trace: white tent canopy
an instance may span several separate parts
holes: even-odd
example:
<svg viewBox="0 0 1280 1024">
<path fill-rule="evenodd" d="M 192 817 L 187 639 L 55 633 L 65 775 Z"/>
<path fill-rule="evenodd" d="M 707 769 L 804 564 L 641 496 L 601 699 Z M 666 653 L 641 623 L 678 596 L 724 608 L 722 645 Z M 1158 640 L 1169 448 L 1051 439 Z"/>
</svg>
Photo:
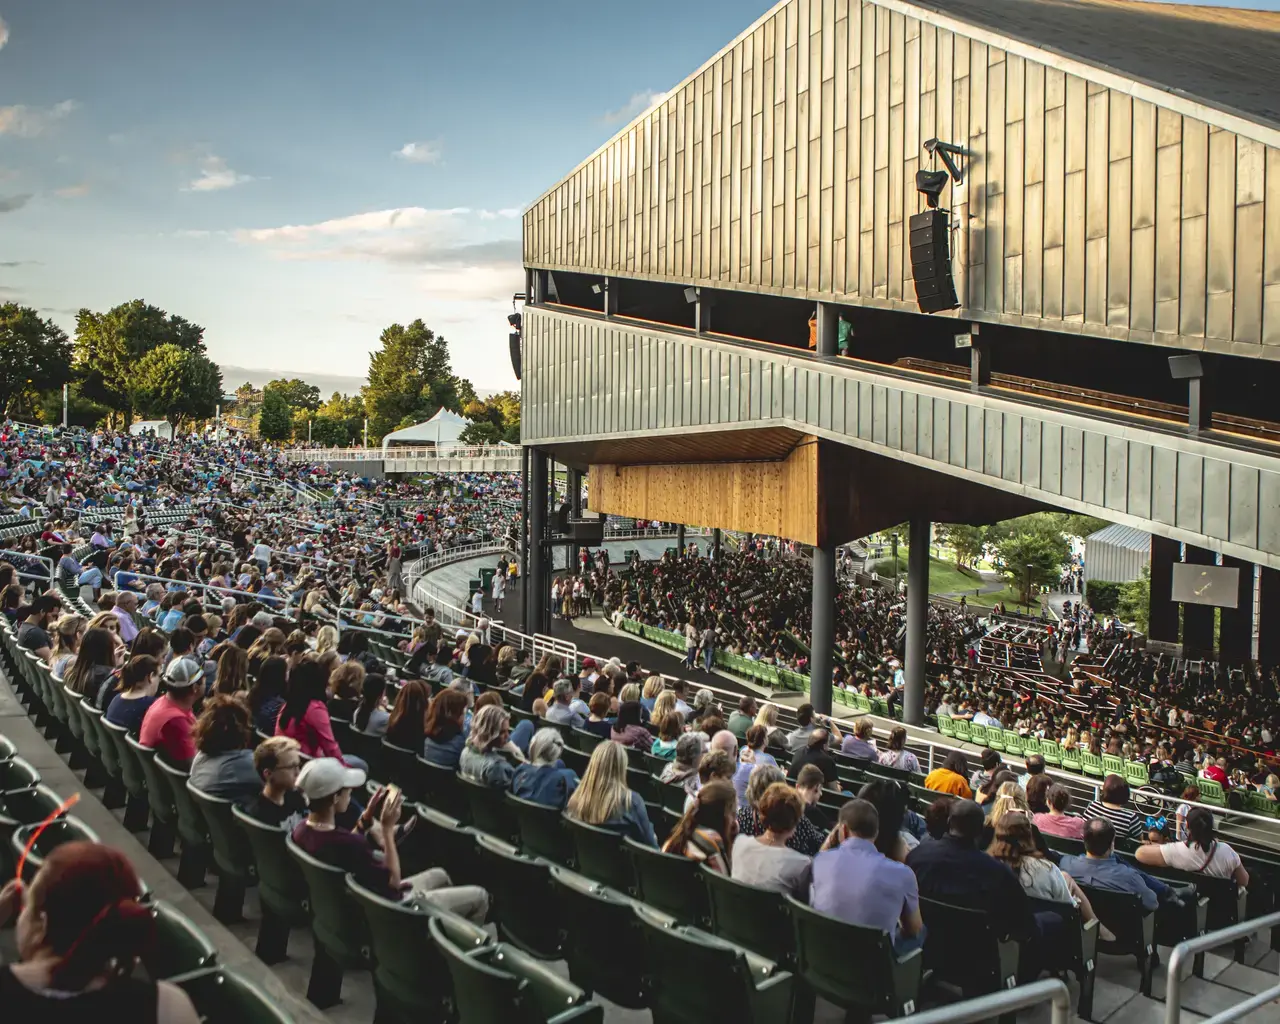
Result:
<svg viewBox="0 0 1280 1024">
<path fill-rule="evenodd" d="M 422 446 L 429 445 L 446 446 L 458 444 L 461 432 L 470 425 L 470 421 L 442 407 L 437 414 L 428 421 L 404 428 L 388 434 L 383 438 L 383 450 L 399 446 Z"/>
<path fill-rule="evenodd" d="M 134 436 L 140 435 L 149 431 L 154 433 L 159 438 L 172 439 L 173 433 L 171 424 L 166 420 L 148 420 L 132 423 L 129 428 L 130 434 Z"/>
<path fill-rule="evenodd" d="M 1085 538 L 1085 581 L 1093 580 L 1123 583 L 1137 580 L 1150 560 L 1151 535 L 1135 528 L 1117 524 L 1113 524 Z"/>
</svg>

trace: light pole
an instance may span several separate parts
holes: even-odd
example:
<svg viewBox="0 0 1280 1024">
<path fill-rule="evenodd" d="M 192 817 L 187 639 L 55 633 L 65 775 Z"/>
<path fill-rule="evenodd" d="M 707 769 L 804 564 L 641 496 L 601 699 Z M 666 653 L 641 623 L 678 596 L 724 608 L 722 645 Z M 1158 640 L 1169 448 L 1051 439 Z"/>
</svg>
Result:
<svg viewBox="0 0 1280 1024">
<path fill-rule="evenodd" d="M 364 447 L 368 449 L 368 418 L 367 415 L 364 419 L 363 437 L 364 443 Z"/>
<path fill-rule="evenodd" d="M 899 574 L 898 555 L 899 536 L 896 532 L 891 535 L 892 549 L 892 557 L 894 565 L 894 571 L 895 586 L 898 582 Z"/>
<path fill-rule="evenodd" d="M 1031 593 L 1033 568 L 1033 564 L 1026 564 L 1026 588 L 1025 593 L 1026 601 L 1026 605 L 1029 615 L 1031 606 Z"/>
</svg>

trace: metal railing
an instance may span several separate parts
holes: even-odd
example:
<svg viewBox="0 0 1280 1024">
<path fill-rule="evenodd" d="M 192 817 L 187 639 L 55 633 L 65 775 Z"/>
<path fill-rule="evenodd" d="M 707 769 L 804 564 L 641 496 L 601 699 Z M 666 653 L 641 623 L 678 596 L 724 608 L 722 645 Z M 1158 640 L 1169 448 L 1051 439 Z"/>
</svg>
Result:
<svg viewBox="0 0 1280 1024">
<path fill-rule="evenodd" d="M 1071 1018 L 1069 989 L 1063 981 L 1056 979 L 1046 979 L 941 1007 L 905 1018 L 916 1024 L 962 1024 L 999 1018 L 1006 1014 L 1030 1008 L 1047 1002 L 1051 1004 L 1051 1024 L 1068 1024 Z"/>
<path fill-rule="evenodd" d="M 1188 957 L 1255 934 L 1265 928 L 1280 927 L 1280 913 L 1274 913 L 1183 941 L 1174 948 L 1168 960 L 1165 1003 L 1165 1024 L 1179 1024 L 1181 1017 L 1180 999 L 1182 982 L 1180 967 Z M 1206 1024 L 1225 1024 L 1280 998 L 1280 976 L 1277 984 L 1244 1000 L 1240 1003 L 1211 1017 Z"/>
<path fill-rule="evenodd" d="M 338 461 L 382 461 L 388 459 L 471 459 L 494 458 L 514 459 L 521 457 L 521 447 L 513 445 L 491 445 L 475 446 L 443 445 L 437 446 L 368 448 L 289 449 L 284 454 L 287 461 L 296 463 Z"/>
</svg>

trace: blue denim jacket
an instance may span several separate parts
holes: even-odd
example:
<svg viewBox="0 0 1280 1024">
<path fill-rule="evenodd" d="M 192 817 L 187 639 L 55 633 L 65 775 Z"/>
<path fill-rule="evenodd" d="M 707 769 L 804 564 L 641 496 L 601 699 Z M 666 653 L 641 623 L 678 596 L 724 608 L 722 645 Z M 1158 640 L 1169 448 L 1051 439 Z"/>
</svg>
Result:
<svg viewBox="0 0 1280 1024">
<path fill-rule="evenodd" d="M 562 761 L 558 760 L 552 764 L 535 766 L 527 763 L 518 766 L 512 779 L 511 792 L 517 797 L 558 809 L 562 811 L 580 782 L 577 774 L 564 766 Z"/>
<path fill-rule="evenodd" d="M 654 848 L 658 845 L 654 829 L 647 812 L 642 796 L 632 791 L 630 804 L 618 816 L 602 823 L 601 827 L 607 828 Z"/>
<path fill-rule="evenodd" d="M 1064 855 L 1059 862 L 1059 867 L 1079 883 L 1138 895 L 1145 910 L 1155 910 L 1161 897 L 1170 891 L 1168 885 L 1131 865 L 1117 860 L 1114 855 L 1107 858 L 1092 858 L 1081 855 Z"/>
</svg>

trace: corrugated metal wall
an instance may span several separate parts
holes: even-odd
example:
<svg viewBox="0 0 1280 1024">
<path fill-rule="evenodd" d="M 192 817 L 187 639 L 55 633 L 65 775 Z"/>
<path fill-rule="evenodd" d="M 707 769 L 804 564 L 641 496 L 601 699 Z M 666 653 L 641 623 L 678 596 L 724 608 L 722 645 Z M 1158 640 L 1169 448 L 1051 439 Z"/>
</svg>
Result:
<svg viewBox="0 0 1280 1024">
<path fill-rule="evenodd" d="M 966 317 L 1280 359 L 1280 150 L 1201 121 L 950 30 L 886 6 L 849 0 L 790 0 L 529 208 L 524 221 L 524 262 L 534 266 L 687 282 L 914 310 L 915 302 L 904 238 L 905 219 L 923 207 L 914 185 L 925 139 L 936 136 L 972 151 L 962 195 L 949 197 L 961 230 L 952 256 Z"/>
<path fill-rule="evenodd" d="M 1150 548 L 1138 549 L 1104 539 L 1088 538 L 1085 547 L 1085 580 L 1097 580 L 1123 583 L 1136 580 L 1141 576 L 1142 568 L 1150 562 Z"/>
</svg>

